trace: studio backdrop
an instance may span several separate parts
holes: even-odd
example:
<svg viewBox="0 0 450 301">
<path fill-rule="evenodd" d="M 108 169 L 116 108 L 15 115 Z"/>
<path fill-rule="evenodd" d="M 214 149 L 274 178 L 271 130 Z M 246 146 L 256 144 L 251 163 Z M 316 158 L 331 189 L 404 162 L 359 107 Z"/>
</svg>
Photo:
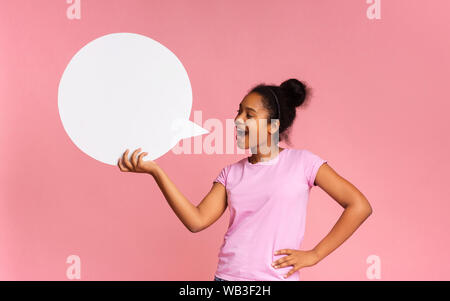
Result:
<svg viewBox="0 0 450 301">
<path fill-rule="evenodd" d="M 193 204 L 197 206 L 209 191 L 222 168 L 250 155 L 235 146 L 233 121 L 240 103 L 250 88 L 259 83 L 278 85 L 288 78 L 296 78 L 308 84 L 312 93 L 307 106 L 300 107 L 291 131 L 289 148 L 307 149 L 327 160 L 328 164 L 362 191 L 374 209 L 370 218 L 341 246 L 314 266 L 300 269 L 300 280 L 450 280 L 449 235 L 450 186 L 447 182 L 450 150 L 449 133 L 450 24 L 448 20 L 450 2 L 443 0 L 259 1 L 187 0 L 160 1 L 128 0 L 0 0 L 0 258 L 0 280 L 212 280 L 230 217 L 229 209 L 211 226 L 197 233 L 189 231 L 171 209 L 154 179 L 149 174 L 120 172 L 117 160 L 127 148 L 132 151 L 140 147 L 164 170 L 179 190 Z M 305 235 L 299 249 L 310 250 L 329 232 L 344 209 L 319 187 L 312 187 L 308 204 Z"/>
</svg>

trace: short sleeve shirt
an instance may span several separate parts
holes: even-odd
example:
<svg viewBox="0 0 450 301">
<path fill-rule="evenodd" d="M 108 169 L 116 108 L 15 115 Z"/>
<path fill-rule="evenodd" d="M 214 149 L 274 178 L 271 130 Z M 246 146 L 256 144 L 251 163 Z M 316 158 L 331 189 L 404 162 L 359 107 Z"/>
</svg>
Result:
<svg viewBox="0 0 450 301">
<path fill-rule="evenodd" d="M 227 194 L 228 207 L 230 211 L 230 218 L 229 225 L 219 252 L 219 258 L 215 276 L 227 280 L 245 281 L 250 280 L 287 280 L 295 281 L 300 279 L 299 270 L 286 278 L 282 277 L 291 270 L 293 266 L 288 266 L 276 269 L 271 266 L 272 262 L 287 255 L 274 255 L 275 251 L 282 249 L 299 249 L 304 236 L 306 211 L 310 190 L 315 185 L 314 181 L 320 166 L 327 161 L 308 150 L 302 149 L 284 148 L 276 157 L 268 161 L 258 162 L 254 164 L 249 162 L 247 157 L 224 167 L 213 182 L 218 182 L 225 186 Z"/>
</svg>

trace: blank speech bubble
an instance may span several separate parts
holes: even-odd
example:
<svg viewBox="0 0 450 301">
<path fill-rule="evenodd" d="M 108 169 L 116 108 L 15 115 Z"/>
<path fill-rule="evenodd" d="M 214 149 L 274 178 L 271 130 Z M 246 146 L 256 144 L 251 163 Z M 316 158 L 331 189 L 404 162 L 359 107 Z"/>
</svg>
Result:
<svg viewBox="0 0 450 301">
<path fill-rule="evenodd" d="M 106 164 L 117 165 L 117 161 L 127 148 L 131 151 L 141 147 L 143 152 L 149 153 L 143 158 L 153 160 L 160 157 L 170 150 L 182 139 L 209 133 L 210 132 L 189 120 L 192 104 L 192 91 L 188 75 L 182 64 L 171 51 L 151 38 L 136 33 L 115 33 L 102 36 L 90 42 L 77 52 L 67 66 L 60 80 L 58 92 L 58 109 L 63 126 L 69 137 L 79 149 L 89 156 Z"/>
</svg>

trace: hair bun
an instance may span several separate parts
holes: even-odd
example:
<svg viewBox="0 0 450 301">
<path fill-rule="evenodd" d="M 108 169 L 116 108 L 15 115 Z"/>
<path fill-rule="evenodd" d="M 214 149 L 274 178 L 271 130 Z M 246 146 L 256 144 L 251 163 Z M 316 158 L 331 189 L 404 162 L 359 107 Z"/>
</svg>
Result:
<svg viewBox="0 0 450 301">
<path fill-rule="evenodd" d="M 291 101 L 295 106 L 296 107 L 300 106 L 305 101 L 306 95 L 306 86 L 300 81 L 294 78 L 286 80 L 280 86 L 286 93 Z"/>
</svg>

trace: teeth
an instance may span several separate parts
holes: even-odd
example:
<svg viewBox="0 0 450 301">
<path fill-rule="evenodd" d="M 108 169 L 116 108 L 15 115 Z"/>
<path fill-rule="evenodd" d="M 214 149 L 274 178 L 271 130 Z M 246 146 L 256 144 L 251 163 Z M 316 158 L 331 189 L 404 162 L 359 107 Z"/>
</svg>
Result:
<svg viewBox="0 0 450 301">
<path fill-rule="evenodd" d="M 237 129 L 237 135 L 242 136 L 242 137 L 246 135 L 246 131 L 242 129 Z"/>
</svg>

